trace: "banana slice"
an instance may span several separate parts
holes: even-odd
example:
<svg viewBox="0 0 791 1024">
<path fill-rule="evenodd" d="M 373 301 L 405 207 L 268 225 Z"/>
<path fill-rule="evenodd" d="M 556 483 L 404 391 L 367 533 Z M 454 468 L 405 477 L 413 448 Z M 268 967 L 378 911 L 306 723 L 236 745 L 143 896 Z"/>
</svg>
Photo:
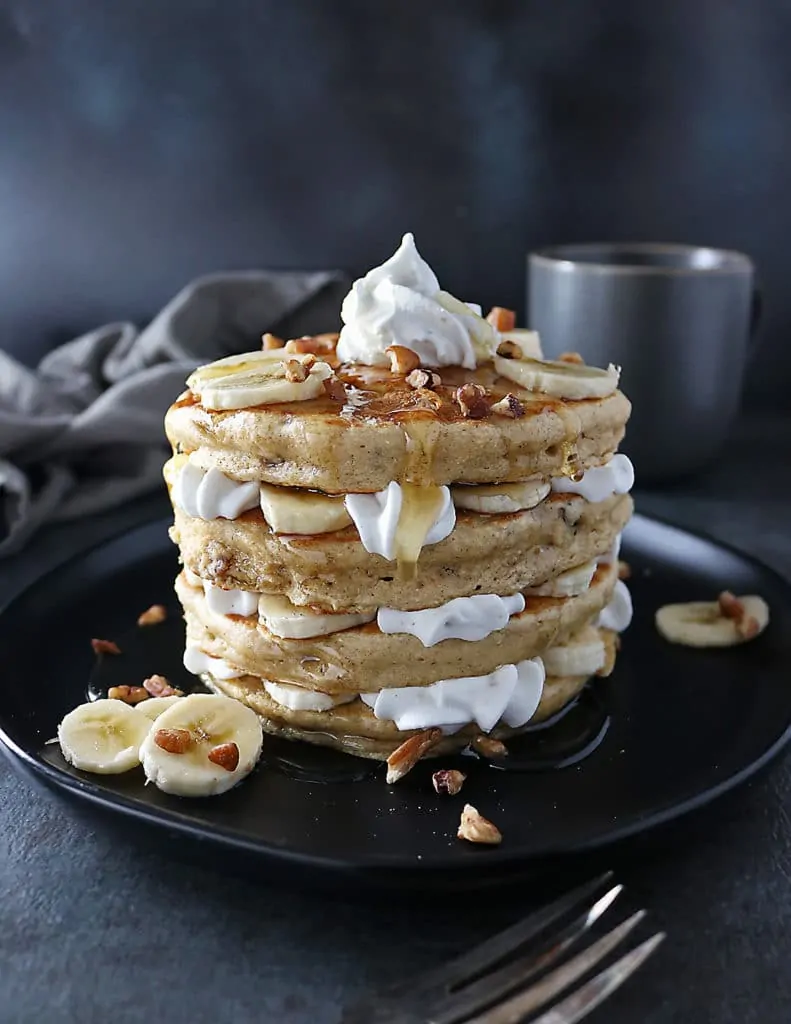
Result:
<svg viewBox="0 0 791 1024">
<path fill-rule="evenodd" d="M 548 676 L 562 677 L 573 676 L 589 676 L 597 672 L 605 666 L 606 658 L 606 651 L 604 642 L 600 639 L 591 642 L 569 643 L 552 647 L 543 652 L 541 656 Z"/>
<path fill-rule="evenodd" d="M 323 381 L 331 377 L 332 371 L 329 365 L 310 354 L 284 354 L 280 349 L 267 352 L 250 353 L 231 362 L 223 360 L 198 369 L 187 380 L 188 388 L 197 395 L 205 408 L 215 410 L 234 410 L 262 405 L 305 400 L 317 397 L 323 390 Z M 301 380 L 292 372 L 294 363 L 302 364 L 305 377 Z"/>
<path fill-rule="evenodd" d="M 743 608 L 743 619 L 724 616 L 719 602 L 690 602 L 663 606 L 655 613 L 655 624 L 660 634 L 671 643 L 700 648 L 733 646 L 754 638 L 764 631 L 769 621 L 769 608 L 765 601 L 755 594 L 736 598 Z"/>
<path fill-rule="evenodd" d="M 470 336 L 477 361 L 485 361 L 490 360 L 498 342 L 498 334 L 490 323 L 468 304 L 460 300 L 446 291 L 439 290 L 434 297 L 443 308 L 459 317 Z"/>
<path fill-rule="evenodd" d="M 304 491 L 260 483 L 260 504 L 264 517 L 274 533 L 312 535 L 337 531 L 349 526 L 352 521 L 345 507 L 344 496 L 335 497 L 315 492 Z"/>
<path fill-rule="evenodd" d="M 150 721 L 130 706 L 119 700 L 111 699 L 100 699 L 79 706 L 65 716 L 58 727 L 58 739 L 64 758 L 77 769 L 98 774 L 118 774 L 133 769 L 140 763 L 139 750 L 150 728 Z"/>
<path fill-rule="evenodd" d="M 250 709 L 232 698 L 213 694 L 194 694 L 181 698 L 159 716 L 140 746 L 140 756 L 147 779 L 163 791 L 174 795 L 196 797 L 213 795 L 227 791 L 248 775 L 258 761 L 262 746 L 262 727 L 257 715 Z"/>
<path fill-rule="evenodd" d="M 494 365 L 498 374 L 512 380 L 528 391 L 539 392 L 555 397 L 573 400 L 607 397 L 617 389 L 621 371 L 611 363 L 606 370 L 591 366 L 529 358 L 511 359 L 495 356 Z"/>
<path fill-rule="evenodd" d="M 156 720 L 164 711 L 178 701 L 184 698 L 174 695 L 174 696 L 150 698 L 135 705 L 134 710 L 143 714 L 148 719 L 152 721 Z"/>
<path fill-rule="evenodd" d="M 455 507 L 486 514 L 509 514 L 536 507 L 550 493 L 551 485 L 540 481 L 526 481 L 512 484 L 473 486 L 457 486 L 450 489 Z"/>
<path fill-rule="evenodd" d="M 597 568 L 597 562 L 594 560 L 566 571 L 541 585 L 526 589 L 525 593 L 530 595 L 554 597 L 573 597 L 581 594 L 588 590 Z"/>
<path fill-rule="evenodd" d="M 500 332 L 500 337 L 501 341 L 511 341 L 518 345 L 522 352 L 522 356 L 540 360 L 543 359 L 543 355 L 538 332 L 526 329 L 515 328 L 509 331 Z"/>
<path fill-rule="evenodd" d="M 327 635 L 371 621 L 376 617 L 376 613 L 367 614 L 351 613 L 320 613 L 293 605 L 287 598 L 276 595 L 262 594 L 259 599 L 258 611 L 259 619 L 270 632 L 281 638 L 298 639 Z"/>
</svg>

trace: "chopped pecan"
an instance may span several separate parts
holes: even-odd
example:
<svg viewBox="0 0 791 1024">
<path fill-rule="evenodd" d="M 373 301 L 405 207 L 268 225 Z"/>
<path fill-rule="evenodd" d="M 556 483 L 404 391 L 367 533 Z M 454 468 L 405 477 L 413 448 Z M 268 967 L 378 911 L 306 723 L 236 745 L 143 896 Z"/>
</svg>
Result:
<svg viewBox="0 0 791 1024">
<path fill-rule="evenodd" d="M 473 843 L 496 845 L 502 842 L 502 835 L 498 828 L 490 821 L 482 816 L 478 810 L 467 803 L 462 811 L 460 823 L 457 833 L 457 837 Z"/>
<path fill-rule="evenodd" d="M 525 406 L 511 393 L 509 393 L 491 407 L 491 412 L 496 415 L 506 416 L 512 418 L 520 418 L 524 416 L 525 412 Z"/>
<path fill-rule="evenodd" d="M 497 739 L 484 734 L 480 734 L 473 739 L 472 746 L 475 751 L 487 758 L 500 758 L 508 756 L 508 750 L 504 743 Z"/>
<path fill-rule="evenodd" d="M 227 742 L 214 747 L 208 752 L 208 759 L 227 771 L 231 772 L 235 771 L 239 764 L 240 754 L 238 746 L 235 742 Z"/>
<path fill-rule="evenodd" d="M 438 794 L 455 795 L 459 793 L 466 778 L 466 775 L 460 771 L 444 769 L 433 772 L 432 779 L 433 787 Z"/>
<path fill-rule="evenodd" d="M 466 418 L 479 419 L 487 417 L 491 411 L 488 395 L 485 388 L 478 384 L 468 383 L 457 388 L 454 397 L 462 412 Z"/>
<path fill-rule="evenodd" d="M 309 374 L 309 368 L 303 361 L 292 359 L 285 362 L 285 376 L 288 381 L 296 383 L 305 381 Z"/>
<path fill-rule="evenodd" d="M 167 611 L 164 605 L 156 604 L 151 606 L 138 617 L 137 621 L 137 625 L 141 627 L 145 627 L 158 624 L 164 621 L 167 616 Z"/>
<path fill-rule="evenodd" d="M 155 731 L 153 737 L 154 743 L 162 749 L 173 754 L 183 754 L 191 747 L 193 740 L 191 733 L 185 729 L 174 729 L 160 728 Z"/>
<path fill-rule="evenodd" d="M 149 694 L 145 688 L 138 686 L 121 685 L 108 688 L 107 694 L 108 698 L 113 699 L 117 699 L 129 704 L 133 705 L 149 698 Z"/>
<path fill-rule="evenodd" d="M 619 559 L 618 566 L 618 578 L 621 580 L 628 580 L 632 574 L 631 566 L 625 561 Z"/>
<path fill-rule="evenodd" d="M 420 358 L 414 351 L 406 347 L 398 345 L 394 345 L 386 348 L 385 352 L 389 355 L 391 366 L 391 373 L 398 374 L 407 375 L 420 367 Z"/>
<path fill-rule="evenodd" d="M 333 375 L 322 382 L 323 389 L 330 398 L 337 401 L 345 402 L 347 396 L 345 387 L 343 383 L 337 376 Z"/>
<path fill-rule="evenodd" d="M 104 639 L 92 638 L 91 643 L 93 650 L 96 654 L 110 654 L 117 655 L 121 654 L 121 651 L 117 644 L 113 641 Z"/>
<path fill-rule="evenodd" d="M 274 350 L 283 348 L 285 344 L 284 340 L 271 333 L 267 332 L 262 335 L 262 350 Z"/>
<path fill-rule="evenodd" d="M 498 356 L 508 359 L 521 359 L 523 355 L 523 350 L 517 343 L 511 340 L 503 340 L 498 346 L 496 351 Z"/>
<path fill-rule="evenodd" d="M 406 383 L 416 389 L 432 389 L 438 387 L 441 383 L 441 377 L 436 373 L 422 368 L 414 370 L 406 376 Z"/>
<path fill-rule="evenodd" d="M 734 620 L 737 631 L 741 637 L 747 640 L 754 638 L 761 632 L 760 624 L 756 618 L 747 614 L 745 604 L 729 591 L 723 591 L 718 597 L 718 603 L 720 612 L 723 616 Z"/>
<path fill-rule="evenodd" d="M 506 308 L 495 306 L 488 313 L 486 319 L 496 330 L 503 332 L 513 330 L 516 324 L 516 316 L 515 312 Z"/>
<path fill-rule="evenodd" d="M 577 365 L 584 365 L 584 359 L 579 353 L 573 352 L 564 352 L 557 357 L 557 361 Z"/>
<path fill-rule="evenodd" d="M 183 691 L 172 686 L 167 678 L 159 674 L 155 674 L 144 680 L 143 687 L 152 697 L 183 696 Z"/>
<path fill-rule="evenodd" d="M 285 351 L 291 353 L 304 354 L 325 355 L 334 353 L 339 335 L 335 334 L 325 334 L 313 336 L 306 335 L 299 338 L 287 341 L 285 345 Z"/>
<path fill-rule="evenodd" d="M 412 769 L 426 752 L 442 738 L 442 730 L 438 728 L 430 728 L 410 737 L 394 750 L 387 759 L 387 783 L 392 784 L 398 781 Z"/>
</svg>

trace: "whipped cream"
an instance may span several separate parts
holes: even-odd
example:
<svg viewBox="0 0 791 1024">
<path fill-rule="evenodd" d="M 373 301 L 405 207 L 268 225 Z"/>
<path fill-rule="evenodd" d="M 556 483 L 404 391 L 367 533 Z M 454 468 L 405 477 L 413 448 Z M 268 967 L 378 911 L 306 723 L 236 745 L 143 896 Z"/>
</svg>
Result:
<svg viewBox="0 0 791 1024">
<path fill-rule="evenodd" d="M 596 625 L 599 627 L 621 632 L 628 628 L 633 616 L 633 606 L 630 593 L 625 583 L 619 579 L 616 583 L 610 602 L 600 613 Z"/>
<path fill-rule="evenodd" d="M 342 704 L 348 703 L 358 698 L 356 693 L 348 694 L 332 695 L 318 691 L 311 690 L 295 685 L 264 680 L 263 684 L 266 691 L 275 702 L 287 708 L 297 711 L 325 711 Z"/>
<path fill-rule="evenodd" d="M 374 693 L 361 694 L 361 699 L 370 707 L 377 718 L 394 722 L 400 731 L 440 727 L 448 735 L 474 721 L 482 731 L 489 732 L 500 721 L 513 728 L 522 727 L 532 718 L 540 702 L 545 676 L 543 662 L 539 657 L 514 664 L 501 666 L 492 672 L 481 676 L 441 680 L 430 685 L 387 689 Z"/>
<path fill-rule="evenodd" d="M 392 561 L 396 556 L 396 542 L 398 523 L 403 503 L 403 490 L 397 482 L 392 481 L 385 490 L 371 494 L 351 493 L 345 496 L 345 506 L 356 527 L 365 550 Z M 434 544 L 444 539 L 452 532 L 456 522 L 455 511 L 448 486 L 442 486 L 442 504 L 434 523 L 425 538 L 424 545 Z"/>
<path fill-rule="evenodd" d="M 341 316 L 343 324 L 337 347 L 337 355 L 343 361 L 378 366 L 390 365 L 386 349 L 393 345 L 405 346 L 416 352 L 425 366 L 460 365 L 469 369 L 477 367 L 473 337 L 494 336 L 494 331 L 473 307 L 441 291 L 435 274 L 417 251 L 413 235 L 408 232 L 392 257 L 354 282 L 342 305 Z"/>
<path fill-rule="evenodd" d="M 196 675 L 208 673 L 216 678 L 225 680 L 242 677 L 246 674 L 244 670 L 235 667 L 221 658 L 212 657 L 201 650 L 195 645 L 188 643 L 185 649 L 183 664 L 188 671 Z"/>
<path fill-rule="evenodd" d="M 633 464 L 625 454 L 617 453 L 605 465 L 587 469 L 579 482 L 566 477 L 554 478 L 551 482 L 552 492 L 579 494 L 589 502 L 600 502 L 616 494 L 626 494 L 632 489 L 635 477 Z"/>
<path fill-rule="evenodd" d="M 596 571 L 598 563 L 594 560 L 566 571 L 538 586 L 527 588 L 526 593 L 539 596 L 564 597 L 578 596 L 588 590 Z"/>
<path fill-rule="evenodd" d="M 220 518 L 235 519 L 244 512 L 257 506 L 259 502 L 259 487 L 257 482 L 245 482 L 234 480 L 213 467 L 207 470 L 188 460 L 179 471 L 173 484 L 172 493 L 174 503 L 188 515 L 205 520 Z"/>
<path fill-rule="evenodd" d="M 202 587 L 208 609 L 213 613 L 227 616 L 234 615 L 247 617 L 257 614 L 258 608 L 259 594 L 238 589 L 224 589 L 208 581 L 202 580 Z"/>
<path fill-rule="evenodd" d="M 454 599 L 436 608 L 407 612 L 385 607 L 378 610 L 377 623 L 381 632 L 387 634 L 409 634 L 420 640 L 424 647 L 431 647 L 447 639 L 474 641 L 482 640 L 493 632 L 504 628 L 512 615 L 524 610 L 526 599 L 520 594 L 504 597 L 493 595 L 476 595 Z"/>
</svg>

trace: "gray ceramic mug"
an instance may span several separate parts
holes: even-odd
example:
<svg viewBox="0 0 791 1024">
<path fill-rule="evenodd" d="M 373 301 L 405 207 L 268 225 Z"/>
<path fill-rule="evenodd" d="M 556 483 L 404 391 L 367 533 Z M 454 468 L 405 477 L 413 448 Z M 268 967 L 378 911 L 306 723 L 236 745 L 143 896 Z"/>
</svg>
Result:
<svg viewBox="0 0 791 1024">
<path fill-rule="evenodd" d="M 590 365 L 622 365 L 622 387 L 634 405 L 623 449 L 635 463 L 638 482 L 667 480 L 694 472 L 709 463 L 721 449 L 739 409 L 751 327 L 757 311 L 753 264 L 747 256 L 733 251 L 660 243 L 590 243 L 549 248 L 530 254 L 528 272 L 528 324 L 539 332 L 546 358 L 553 358 L 565 351 L 579 352 Z"/>
</svg>

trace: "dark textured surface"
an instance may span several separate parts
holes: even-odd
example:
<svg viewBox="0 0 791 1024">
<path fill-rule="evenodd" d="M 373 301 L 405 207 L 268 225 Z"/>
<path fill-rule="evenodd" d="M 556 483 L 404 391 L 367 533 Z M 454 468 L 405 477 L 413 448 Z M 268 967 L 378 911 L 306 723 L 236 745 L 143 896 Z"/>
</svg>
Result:
<svg viewBox="0 0 791 1024">
<path fill-rule="evenodd" d="M 0 343 L 32 358 L 54 339 L 104 320 L 146 317 L 196 273 L 242 267 L 367 268 L 390 253 L 404 230 L 412 230 L 446 287 L 468 300 L 524 307 L 524 253 L 534 245 L 598 239 L 683 241 L 737 248 L 754 255 L 766 292 L 766 348 L 751 371 L 752 392 L 782 396 L 790 375 L 791 293 L 786 285 L 791 209 L 787 200 L 791 149 L 789 130 L 791 9 L 783 0 L 668 0 L 611 0 L 607 4 L 562 0 L 443 0 L 372 4 L 357 0 L 167 0 L 0 0 Z"/>
<path fill-rule="evenodd" d="M 513 919 L 538 894 L 519 891 L 444 902 L 356 901 L 353 890 L 324 895 L 269 886 L 266 878 L 223 877 L 185 862 L 187 852 L 177 844 L 156 852 L 106 818 L 97 818 L 21 780 L 4 761 L 0 765 L 0 1020 L 22 1024 L 156 1019 L 180 1021 L 284 1021 L 296 1024 L 337 1023 L 342 1003 L 385 980 L 402 977 Z M 618 851 L 611 859 L 630 888 L 630 902 L 647 904 L 670 937 L 653 962 L 594 1019 L 613 1024 L 787 1024 L 791 1014 L 791 976 L 787 967 L 791 944 L 791 761 L 785 760 L 767 776 L 680 828 Z M 744 429 L 727 462 L 712 477 L 672 493 L 638 494 L 638 507 L 705 530 L 755 553 L 791 578 L 790 483 L 779 469 L 786 464 L 791 425 L 765 421 Z M 161 509 L 161 498 L 127 509 L 122 516 L 44 535 L 25 558 L 3 565 L 2 585 L 6 596 L 53 561 L 117 528 Z"/>
</svg>

